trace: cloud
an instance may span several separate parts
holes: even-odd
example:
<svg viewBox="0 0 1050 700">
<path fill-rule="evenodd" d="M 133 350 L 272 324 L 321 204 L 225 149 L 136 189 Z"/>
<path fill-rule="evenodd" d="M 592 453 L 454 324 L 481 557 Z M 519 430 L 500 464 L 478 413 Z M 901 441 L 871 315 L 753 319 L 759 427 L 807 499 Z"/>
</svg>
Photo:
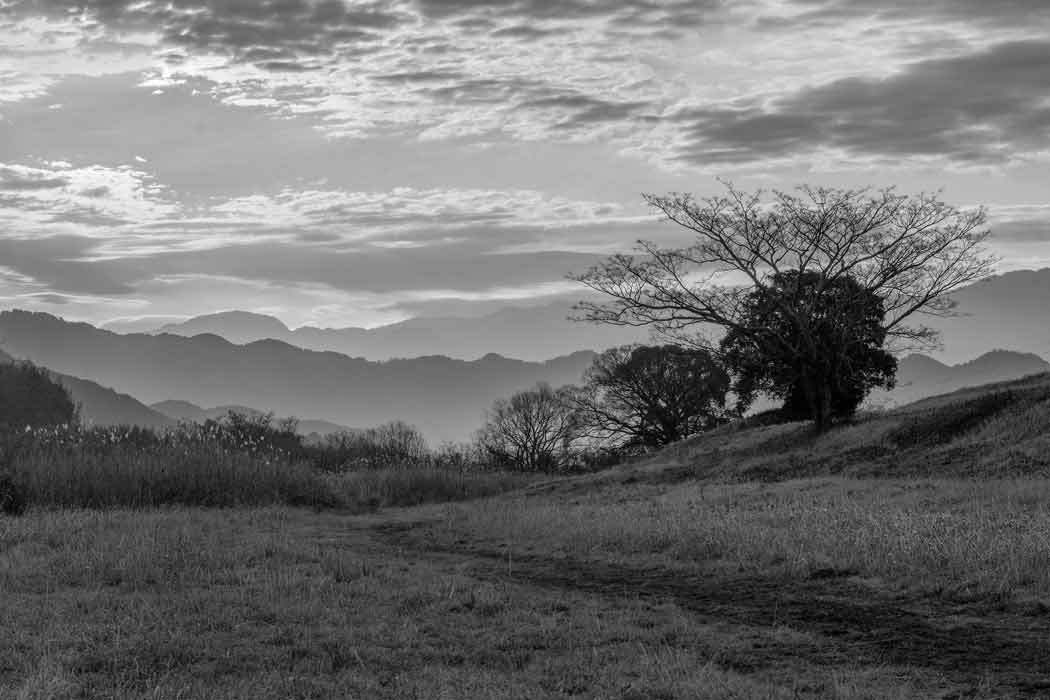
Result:
<svg viewBox="0 0 1050 700">
<path fill-rule="evenodd" d="M 757 162 L 780 157 L 803 158 L 827 150 L 846 158 L 873 158 L 883 162 L 923 158 L 939 158 L 957 165 L 1004 164 L 1046 148 L 1050 135 L 1050 41 L 1009 42 L 958 57 L 917 62 L 886 78 L 848 78 L 801 90 L 769 102 L 734 107 L 705 108 L 683 111 L 676 117 L 690 133 L 678 158 L 696 164 Z"/>
<path fill-rule="evenodd" d="M 51 0 L 15 0 L 0 6 L 0 13 L 21 22 L 20 29 L 39 40 L 43 30 L 33 21 L 46 16 L 51 31 L 61 31 L 68 41 L 92 39 L 94 47 L 117 45 L 128 35 L 139 35 L 154 48 L 147 85 L 156 90 L 190 81 L 205 81 L 209 96 L 232 105 L 264 107 L 281 116 L 316 119 L 318 127 L 335 137 L 362 137 L 381 130 L 399 130 L 430 139 L 479 134 L 509 134 L 517 138 L 593 139 L 612 136 L 608 127 L 619 124 L 630 131 L 643 107 L 661 110 L 666 90 L 650 81 L 651 69 L 637 60 L 639 52 L 662 52 L 668 33 L 719 22 L 727 11 L 723 0 L 612 0 L 608 2 L 577 0 L 555 4 L 537 0 L 464 2 L 395 0 L 348 2 L 341 0 L 180 0 L 89 0 L 73 4 Z M 37 89 L 52 87 L 57 75 L 40 68 Z"/>
<path fill-rule="evenodd" d="M 128 52 L 140 68 L 142 47 L 150 48 L 148 85 L 157 90 L 190 82 L 225 104 L 264 109 L 286 118 L 307 119 L 333 138 L 359 138 L 390 131 L 424 139 L 500 138 L 600 142 L 667 167 L 770 163 L 801 156 L 832 162 L 853 158 L 942 158 L 961 164 L 1002 164 L 1027 151 L 1044 132 L 1042 111 L 1033 96 L 1013 92 L 1046 88 L 1035 76 L 1047 67 L 1041 58 L 1050 11 L 1043 0 L 933 0 L 928 3 L 864 0 L 570 0 L 554 3 L 544 0 L 145 0 L 11 0 L 0 9 L 27 38 L 12 47 L 20 58 L 46 34 L 57 34 L 54 50 Z M 56 73 L 41 69 L 34 80 L 13 89 L 12 100 L 52 87 Z M 964 80 L 967 70 L 986 74 L 996 92 L 982 100 Z"/>
<path fill-rule="evenodd" d="M 55 161 L 35 166 L 0 162 L 0 221 L 9 233 L 22 237 L 72 232 L 90 234 L 92 229 L 107 229 L 98 235 L 115 235 L 114 227 L 136 225 L 172 216 L 178 211 L 178 205 L 166 198 L 164 188 L 155 183 L 150 175 L 131 166 L 112 168 L 100 166 L 75 167 L 68 163 Z"/>
<path fill-rule="evenodd" d="M 46 171 L 21 168 L 15 168 L 7 166 L 0 166 L 0 191 L 23 191 L 46 190 L 66 187 L 70 182 L 67 177 L 49 175 Z"/>
<path fill-rule="evenodd" d="M 321 227 L 324 231 L 340 230 L 347 231 L 346 240 L 362 239 L 388 232 L 423 229 L 448 231 L 462 227 L 479 225 L 500 226 L 508 225 L 569 226 L 580 223 L 599 223 L 626 216 L 623 206 L 612 202 L 582 201 L 547 195 L 534 190 L 436 189 L 420 189 L 403 187 L 383 192 L 356 192 L 337 190 L 299 190 L 287 189 L 276 195 L 253 195 L 231 199 L 213 207 L 213 214 L 230 221 L 288 229 L 308 226 Z"/>
<path fill-rule="evenodd" d="M 793 0 L 789 3 L 798 13 L 795 20 L 805 22 L 836 22 L 878 19 L 883 21 L 926 22 L 951 22 L 998 27 L 1033 28 L 1040 24 L 1050 23 L 1050 6 L 1042 0 L 1011 0 L 992 2 L 985 0 L 927 0 L 923 2 L 914 2 L 910 0 Z"/>
<path fill-rule="evenodd" d="M 1000 244 L 1023 243 L 1050 243 L 1050 204 L 1034 204 L 1030 205 L 1004 205 L 994 206 L 989 209 L 990 228 L 994 240 Z"/>
<path fill-rule="evenodd" d="M 0 238 L 0 257 L 6 269 L 20 275 L 22 287 L 36 293 L 66 293 L 86 295 L 125 295 L 133 292 L 127 280 L 111 274 L 113 271 L 83 262 L 80 258 L 91 250 L 95 242 L 88 238 L 64 235 L 29 238 Z"/>
</svg>

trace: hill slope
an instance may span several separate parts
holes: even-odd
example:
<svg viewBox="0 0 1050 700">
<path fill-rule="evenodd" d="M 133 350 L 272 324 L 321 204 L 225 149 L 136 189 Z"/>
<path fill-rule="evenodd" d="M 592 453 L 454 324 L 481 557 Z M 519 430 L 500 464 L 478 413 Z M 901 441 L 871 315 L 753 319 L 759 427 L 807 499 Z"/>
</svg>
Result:
<svg viewBox="0 0 1050 700">
<path fill-rule="evenodd" d="M 493 401 L 543 380 L 555 386 L 577 382 L 593 359 L 593 353 L 580 352 L 541 363 L 531 363 L 490 354 L 470 362 L 438 356 L 383 362 L 372 362 L 335 353 L 309 351 L 271 339 L 238 346 L 213 334 L 186 338 L 173 335 L 119 335 L 82 323 L 71 323 L 47 314 L 12 311 L 0 313 L 0 332 L 8 352 L 63 373 L 91 378 L 152 403 L 176 396 L 204 407 L 233 404 L 265 407 L 279 415 L 314 416 L 342 425 L 366 427 L 398 418 L 417 425 L 431 441 L 466 439 L 480 424 L 483 413 Z"/>
<path fill-rule="evenodd" d="M 597 479 L 663 481 L 698 478 L 737 481 L 774 481 L 828 475 L 863 477 L 928 476 L 978 476 L 1050 475 L 1050 372 L 1012 381 L 990 384 L 928 398 L 890 411 L 863 416 L 855 423 L 834 428 L 823 435 L 815 435 L 807 422 L 755 427 L 746 420 L 677 443 L 637 464 Z"/>
<path fill-rule="evenodd" d="M 130 425 L 153 428 L 163 428 L 173 426 L 176 422 L 165 414 L 145 405 L 133 397 L 102 386 L 92 381 L 64 374 L 50 370 L 53 379 L 65 387 L 74 403 L 79 407 L 81 419 L 85 424 L 101 426 Z M 16 359 L 0 350 L 0 362 L 12 362 Z"/>
</svg>

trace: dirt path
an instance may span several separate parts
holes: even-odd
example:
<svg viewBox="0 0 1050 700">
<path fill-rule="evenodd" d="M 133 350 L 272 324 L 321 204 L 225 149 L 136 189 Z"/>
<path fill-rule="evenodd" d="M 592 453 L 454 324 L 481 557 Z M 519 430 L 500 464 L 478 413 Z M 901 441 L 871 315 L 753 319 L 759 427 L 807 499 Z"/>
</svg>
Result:
<svg viewBox="0 0 1050 700">
<path fill-rule="evenodd" d="M 504 580 L 543 587 L 584 592 L 603 597 L 669 601 L 709 622 L 723 621 L 765 628 L 784 626 L 820 636 L 826 643 L 788 649 L 769 647 L 758 649 L 747 661 L 757 668 L 783 661 L 785 653 L 815 665 L 841 667 L 852 663 L 911 667 L 942 675 L 954 686 L 995 688 L 996 697 L 1050 698 L 1050 616 L 1045 613 L 1028 616 L 956 605 L 934 598 L 895 598 L 876 594 L 858 582 L 832 572 L 813 580 L 788 582 L 756 577 L 709 577 L 672 572 L 659 568 L 637 568 L 604 562 L 515 554 L 509 561 L 506 552 L 463 541 L 452 547 L 437 548 L 418 536 L 422 523 L 373 521 L 364 527 L 375 543 L 411 552 L 480 578 Z M 987 697 L 963 694 L 949 697 Z"/>
</svg>

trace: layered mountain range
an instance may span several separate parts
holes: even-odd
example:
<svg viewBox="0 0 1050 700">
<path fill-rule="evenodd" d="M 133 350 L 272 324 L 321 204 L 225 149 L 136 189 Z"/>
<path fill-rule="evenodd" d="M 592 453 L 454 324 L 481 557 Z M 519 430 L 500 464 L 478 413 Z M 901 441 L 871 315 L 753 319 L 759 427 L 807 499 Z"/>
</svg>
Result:
<svg viewBox="0 0 1050 700">
<path fill-rule="evenodd" d="M 314 416 L 342 426 L 365 427 L 400 419 L 418 426 L 430 441 L 463 440 L 481 425 L 483 413 L 495 400 L 544 381 L 556 386 L 578 382 L 595 355 L 586 350 L 543 362 L 530 362 L 489 354 L 471 362 L 437 355 L 376 362 L 332 352 L 313 351 L 270 339 L 238 345 L 216 335 L 207 334 L 190 337 L 138 334 L 120 335 L 83 323 L 72 323 L 51 315 L 17 311 L 0 312 L 0 334 L 5 352 L 66 375 L 82 378 L 125 392 L 148 404 L 175 399 L 203 406 L 246 406 L 284 416 Z"/>
<path fill-rule="evenodd" d="M 121 334 L 45 314 L 16 311 L 0 312 L 0 335 L 3 351 L 51 369 L 81 405 L 84 419 L 94 424 L 133 424 L 164 428 L 180 420 L 201 421 L 222 416 L 228 411 L 271 412 L 279 416 L 314 416 L 300 422 L 300 432 L 322 434 L 351 427 L 362 428 L 402 419 L 419 427 L 431 442 L 468 439 L 493 401 L 543 381 L 555 386 L 579 382 L 595 355 L 592 350 L 576 351 L 544 361 L 530 361 L 489 353 L 472 360 L 432 354 L 440 350 L 476 358 L 476 348 L 496 346 L 521 355 L 541 356 L 568 343 L 598 349 L 645 338 L 638 329 L 610 329 L 567 321 L 564 306 L 508 310 L 476 319 L 420 319 L 378 329 L 289 329 L 276 318 L 244 312 L 214 314 L 144 333 Z M 868 405 L 889 406 L 956 389 L 1050 370 L 1038 353 L 1050 357 L 1050 270 L 1011 272 L 961 290 L 956 296 L 962 316 L 927 321 L 941 331 L 945 349 L 935 356 L 913 355 L 901 359 L 894 391 L 873 393 Z M 346 352 L 300 347 L 311 344 L 318 347 L 339 346 Z M 389 359 L 400 354 L 410 355 L 410 359 Z"/>
<path fill-rule="evenodd" d="M 327 350 L 377 361 L 426 355 L 442 355 L 458 359 L 473 360 L 490 353 L 530 361 L 539 361 L 584 350 L 599 351 L 612 346 L 645 341 L 649 335 L 647 330 L 570 321 L 571 307 L 566 303 L 526 308 L 509 308 L 479 317 L 422 317 L 371 329 L 351 327 L 343 328 L 321 328 L 305 326 L 293 330 L 273 316 L 243 311 L 230 311 L 198 316 L 182 322 L 164 324 L 147 330 L 152 334 L 171 334 L 189 337 L 202 334 L 215 334 L 237 344 L 244 344 L 267 339 L 279 340 L 302 348 L 323 351 Z M 117 323 L 103 328 L 117 332 L 133 329 L 141 333 L 142 324 Z"/>
<path fill-rule="evenodd" d="M 469 318 L 419 318 L 371 329 L 301 327 L 293 330 L 273 316 L 242 311 L 221 312 L 154 326 L 140 322 L 114 324 L 107 330 L 174 334 L 188 337 L 205 333 L 218 335 L 239 344 L 274 338 L 305 349 L 328 350 L 373 360 L 436 354 L 463 359 L 475 359 L 487 352 L 537 362 L 583 349 L 599 351 L 615 345 L 648 340 L 648 330 L 598 325 L 569 320 L 571 304 L 563 302 L 524 308 L 508 308 L 484 316 Z M 941 332 L 942 347 L 932 354 L 942 362 L 959 363 L 1002 347 L 1050 357 L 1050 269 L 1011 271 L 959 290 L 954 296 L 958 315 L 950 318 L 914 317 L 914 322 L 928 325 Z"/>
</svg>

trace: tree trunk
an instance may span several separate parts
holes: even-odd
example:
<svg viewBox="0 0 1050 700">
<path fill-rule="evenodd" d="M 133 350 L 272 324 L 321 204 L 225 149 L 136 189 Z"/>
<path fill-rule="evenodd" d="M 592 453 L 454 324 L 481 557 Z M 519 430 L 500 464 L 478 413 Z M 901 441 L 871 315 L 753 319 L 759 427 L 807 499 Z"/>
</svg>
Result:
<svg viewBox="0 0 1050 700">
<path fill-rule="evenodd" d="M 816 374 L 808 374 L 803 379 L 804 392 L 812 420 L 818 433 L 823 433 L 830 427 L 832 415 L 832 389 L 830 378 Z"/>
<path fill-rule="evenodd" d="M 818 433 L 822 433 L 830 428 L 832 415 L 832 389 L 829 381 L 824 379 L 816 381 L 815 392 L 815 401 L 814 420 L 816 429 Z"/>
</svg>

